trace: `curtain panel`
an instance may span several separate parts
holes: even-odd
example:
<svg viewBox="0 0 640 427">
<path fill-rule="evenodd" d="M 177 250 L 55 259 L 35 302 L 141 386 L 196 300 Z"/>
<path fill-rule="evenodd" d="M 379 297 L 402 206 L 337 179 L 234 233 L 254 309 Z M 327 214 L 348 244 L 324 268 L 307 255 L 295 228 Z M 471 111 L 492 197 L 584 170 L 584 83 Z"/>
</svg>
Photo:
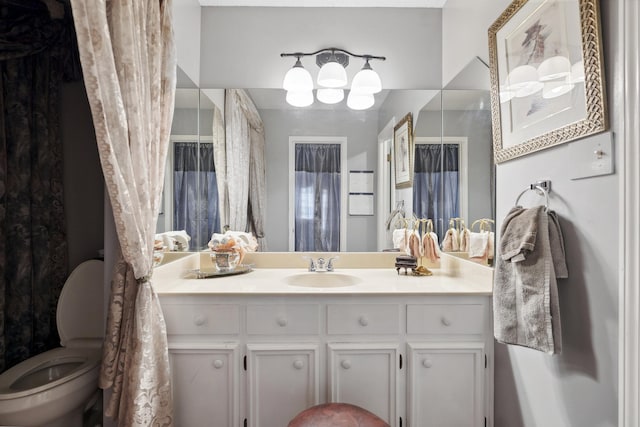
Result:
<svg viewBox="0 0 640 427">
<path fill-rule="evenodd" d="M 227 89 L 225 93 L 225 140 L 217 138 L 220 132 L 214 111 L 214 135 L 215 157 L 220 205 L 221 227 L 236 231 L 250 231 L 256 235 L 260 250 L 265 250 L 264 227 L 266 208 L 266 179 L 264 153 L 265 147 L 263 122 L 252 100 L 243 89 Z"/>
<path fill-rule="evenodd" d="M 308 144 L 296 144 L 294 152 L 295 162 L 295 251 L 339 251 L 340 245 L 340 191 L 341 185 L 340 144 Z"/>
<path fill-rule="evenodd" d="M 413 198 L 413 212 L 419 218 L 431 218 L 434 223 L 434 230 L 441 240 L 444 236 L 449 218 L 459 217 L 459 148 L 457 144 L 415 144 Z"/>
<path fill-rule="evenodd" d="M 216 174 L 213 157 L 213 144 L 193 142 L 175 142 L 174 147 L 174 165 L 173 169 L 174 197 L 174 230 L 185 230 L 191 238 L 191 246 L 197 250 L 206 248 L 212 234 L 220 231 L 219 205 Z"/>
<path fill-rule="evenodd" d="M 117 420 L 119 426 L 173 426 L 170 372 L 165 324 L 159 301 L 151 282 L 153 246 L 157 217 L 160 209 L 163 178 L 173 112 L 176 77 L 176 60 L 172 24 L 172 0 L 71 0 L 83 73 L 94 124 L 100 158 L 117 231 L 121 254 L 116 262 L 107 317 L 107 325 L 100 382 L 102 388 L 111 388 L 112 394 L 104 413 Z"/>
<path fill-rule="evenodd" d="M 2 5 L 0 26 L 0 372 L 35 355 L 59 345 L 56 323 L 56 309 L 59 296 L 67 276 L 68 266 L 63 189 L 63 150 L 60 132 L 59 103 L 62 82 L 79 79 L 79 64 L 75 64 L 73 26 L 70 13 L 64 13 L 57 19 L 53 19 L 44 3 L 36 0 L 6 1 Z"/>
</svg>

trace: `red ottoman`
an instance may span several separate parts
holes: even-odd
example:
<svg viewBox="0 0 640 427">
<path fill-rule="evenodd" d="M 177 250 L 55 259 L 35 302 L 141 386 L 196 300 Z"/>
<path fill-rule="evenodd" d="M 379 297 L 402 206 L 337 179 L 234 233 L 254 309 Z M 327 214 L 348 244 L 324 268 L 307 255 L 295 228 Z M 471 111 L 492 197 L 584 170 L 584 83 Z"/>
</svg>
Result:
<svg viewBox="0 0 640 427">
<path fill-rule="evenodd" d="M 311 407 L 298 414 L 294 419 L 289 422 L 288 427 L 390 427 L 386 422 L 372 413 L 360 407 L 351 404 L 341 403 L 327 403 Z"/>
</svg>

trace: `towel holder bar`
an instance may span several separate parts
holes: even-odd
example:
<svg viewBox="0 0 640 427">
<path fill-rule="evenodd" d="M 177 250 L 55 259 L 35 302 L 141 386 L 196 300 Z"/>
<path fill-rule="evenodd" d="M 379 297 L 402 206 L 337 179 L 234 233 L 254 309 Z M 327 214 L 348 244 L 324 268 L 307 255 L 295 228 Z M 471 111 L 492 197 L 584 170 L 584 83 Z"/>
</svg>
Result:
<svg viewBox="0 0 640 427">
<path fill-rule="evenodd" d="M 526 189 L 519 194 L 514 205 L 518 206 L 519 201 L 522 196 L 529 191 L 534 190 L 545 197 L 545 210 L 548 210 L 549 204 L 549 192 L 551 192 L 551 180 L 543 180 L 530 184 L 529 188 Z"/>
</svg>

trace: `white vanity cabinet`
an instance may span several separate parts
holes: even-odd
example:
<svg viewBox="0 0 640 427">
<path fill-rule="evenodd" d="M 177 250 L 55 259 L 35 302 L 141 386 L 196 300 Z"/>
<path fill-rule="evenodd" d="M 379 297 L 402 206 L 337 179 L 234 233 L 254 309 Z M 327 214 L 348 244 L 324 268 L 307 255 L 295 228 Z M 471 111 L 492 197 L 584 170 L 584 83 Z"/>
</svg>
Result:
<svg viewBox="0 0 640 427">
<path fill-rule="evenodd" d="M 353 403 L 375 413 L 395 427 L 479 427 L 492 425 L 492 330 L 490 318 L 490 297 L 486 295 L 379 294 L 327 293 L 316 292 L 309 294 L 242 294 L 160 295 L 168 331 L 177 427 L 283 427 L 300 411 L 315 404 L 332 401 Z"/>
</svg>

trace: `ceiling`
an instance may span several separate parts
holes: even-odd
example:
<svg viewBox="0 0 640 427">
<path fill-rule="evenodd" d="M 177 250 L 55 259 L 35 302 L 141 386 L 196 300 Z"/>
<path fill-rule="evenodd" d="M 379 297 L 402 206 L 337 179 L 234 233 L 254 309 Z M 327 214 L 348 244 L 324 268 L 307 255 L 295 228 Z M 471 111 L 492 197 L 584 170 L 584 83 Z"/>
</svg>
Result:
<svg viewBox="0 0 640 427">
<path fill-rule="evenodd" d="M 214 6 L 275 7 L 399 7 L 418 8 L 422 7 L 427 8 L 442 8 L 447 0 L 199 0 L 200 5 L 205 6 Z"/>
</svg>

